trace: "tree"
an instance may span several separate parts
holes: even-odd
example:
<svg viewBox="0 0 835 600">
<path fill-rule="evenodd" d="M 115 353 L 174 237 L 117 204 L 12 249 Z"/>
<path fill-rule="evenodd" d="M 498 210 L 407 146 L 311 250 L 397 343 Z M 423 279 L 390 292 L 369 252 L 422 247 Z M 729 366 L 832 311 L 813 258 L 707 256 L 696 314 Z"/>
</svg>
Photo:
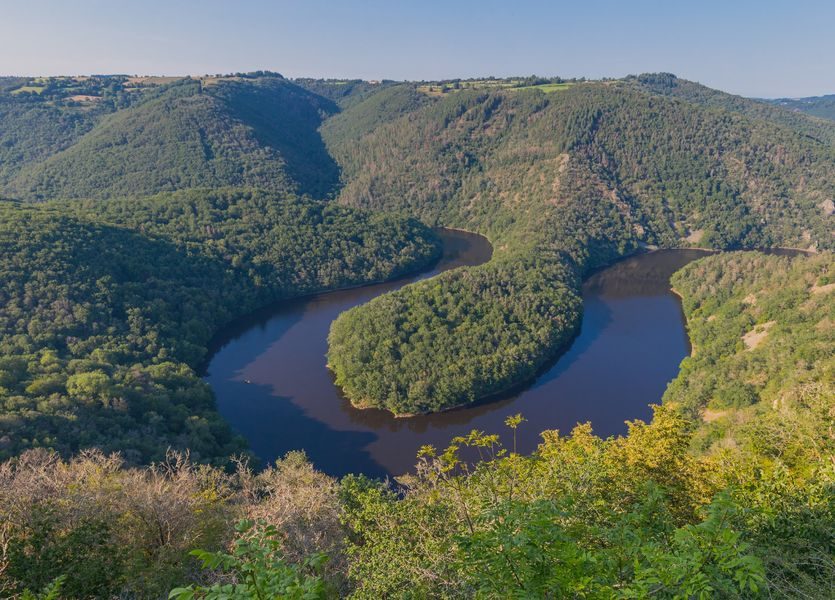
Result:
<svg viewBox="0 0 835 600">
<path fill-rule="evenodd" d="M 326 557 L 320 554 L 312 555 L 300 565 L 288 565 L 283 558 L 277 529 L 262 522 L 255 523 L 245 520 L 239 522 L 236 528 L 238 534 L 230 553 L 195 550 L 190 553 L 200 560 L 203 568 L 215 571 L 219 577 L 228 581 L 207 586 L 192 585 L 173 589 L 167 597 L 172 600 L 191 600 L 195 599 L 216 600 L 269 600 L 315 600 L 326 596 L 325 582 L 319 573 Z"/>
</svg>

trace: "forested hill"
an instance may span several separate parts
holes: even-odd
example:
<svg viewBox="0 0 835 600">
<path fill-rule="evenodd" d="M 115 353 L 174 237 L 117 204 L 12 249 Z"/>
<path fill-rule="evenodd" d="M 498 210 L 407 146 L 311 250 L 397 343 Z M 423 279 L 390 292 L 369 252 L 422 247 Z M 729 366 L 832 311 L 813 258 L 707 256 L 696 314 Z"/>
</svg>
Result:
<svg viewBox="0 0 835 600">
<path fill-rule="evenodd" d="M 626 82 L 653 93 L 680 98 L 697 105 L 731 111 L 751 118 L 764 120 L 793 129 L 812 138 L 831 144 L 835 144 L 835 124 L 826 120 L 826 97 L 805 99 L 807 103 L 800 101 L 796 104 L 789 101 L 766 101 L 746 98 L 713 89 L 697 83 L 680 78 L 668 73 L 655 73 L 626 78 Z M 829 97 L 830 106 L 829 119 L 833 119 L 832 105 L 832 97 Z"/>
<path fill-rule="evenodd" d="M 799 98 L 795 99 L 787 98 L 772 100 L 770 102 L 785 109 L 805 113 L 813 116 L 835 121 L 835 95 L 824 95 L 826 96 Z"/>
<path fill-rule="evenodd" d="M 803 127 L 661 93 L 631 81 L 577 82 L 543 91 L 538 86 L 450 90 L 423 102 L 391 104 L 386 118 L 372 123 L 365 108 L 376 100 L 373 96 L 327 121 L 321 131 L 344 172 L 340 201 L 353 206 L 399 211 L 433 223 L 473 229 L 490 237 L 496 249 L 492 263 L 416 284 L 347 312 L 332 327 L 329 361 L 346 393 L 360 406 L 382 406 L 399 413 L 424 412 L 459 405 L 503 391 L 531 376 L 567 342 L 579 322 L 578 281 L 584 273 L 645 243 L 665 246 L 692 245 L 720 248 L 780 246 L 831 248 L 834 244 L 832 199 L 835 195 L 835 150 L 826 142 L 810 136 Z M 380 94 L 392 97 L 398 90 L 392 86 Z M 801 115 L 789 115 L 808 124 L 818 124 Z M 407 99 L 415 90 L 402 90 L 398 94 Z"/>
<path fill-rule="evenodd" d="M 634 116 L 643 109 L 638 99 L 653 95 L 713 110 L 715 119 L 725 115 L 741 116 L 759 125 L 772 124 L 827 145 L 835 141 L 835 123 L 770 104 L 727 94 L 666 74 L 645 75 L 597 84 L 588 82 L 538 83 L 536 79 L 468 81 L 439 85 L 345 80 L 285 79 L 276 73 L 260 73 L 188 78 L 133 78 L 125 76 L 73 78 L 0 78 L 0 197 L 34 200 L 143 195 L 186 188 L 243 185 L 324 197 L 338 190 L 339 171 L 334 158 L 345 163 L 344 183 L 370 176 L 353 168 L 345 149 L 383 124 L 411 115 L 413 126 L 399 124 L 407 138 L 427 130 L 421 123 L 427 118 L 445 122 L 443 111 L 470 110 L 456 105 L 486 94 L 492 102 L 504 98 L 504 108 L 482 124 L 491 128 L 491 136 L 472 137 L 472 143 L 503 143 L 510 151 L 524 143 L 517 134 L 499 136 L 499 120 L 510 114 L 520 118 L 540 111 L 532 106 L 509 107 L 507 99 L 512 96 L 537 97 L 550 114 L 565 100 L 576 104 L 581 91 L 596 90 L 597 97 L 586 97 L 584 110 L 618 111 Z M 524 136 L 551 137 L 555 144 L 571 143 L 558 124 L 551 133 L 547 122 L 517 120 L 512 129 Z M 444 161 L 457 144 L 451 138 L 449 148 L 413 145 L 418 153 L 406 163 L 420 168 L 421 153 L 440 151 L 431 160 Z M 682 124 L 668 114 L 659 114 L 655 125 L 661 134 Z M 463 164 L 452 173 L 460 183 L 482 164 Z M 743 129 L 739 142 L 757 153 L 762 149 Z M 700 130 L 691 141 L 709 148 L 721 141 L 698 137 L 710 133 Z M 648 171 L 657 170 L 660 155 L 641 158 Z M 736 122 L 723 124 L 724 134 L 733 136 Z M 576 121 L 570 138 L 589 124 Z M 328 149 L 317 130 L 323 122 Z M 429 187 L 439 173 L 427 173 Z M 400 186 L 412 181 L 396 174 Z M 638 93 L 633 98 L 624 95 L 631 89 Z"/>
<path fill-rule="evenodd" d="M 495 260 L 481 268 L 454 272 L 372 303 L 366 318 L 359 308 L 335 326 L 330 360 L 339 381 L 358 404 L 386 405 L 400 412 L 436 410 L 491 395 L 528 377 L 567 342 L 581 318 L 578 285 L 584 273 L 644 244 L 719 247 L 789 246 L 831 248 L 835 191 L 835 123 L 709 89 L 664 73 L 600 82 L 530 78 L 454 81 L 435 84 L 301 79 L 294 83 L 274 73 L 260 73 L 173 79 L 131 77 L 3 79 L 0 90 L 0 197 L 27 200 L 139 197 L 164 191 L 242 186 L 323 198 L 335 196 L 345 205 L 406 214 L 429 223 L 477 230 L 495 241 Z M 369 349 L 393 342 L 398 351 L 377 355 Z"/>
<path fill-rule="evenodd" d="M 648 90 L 629 81 L 579 83 L 547 94 L 535 89 L 463 90 L 420 101 L 413 86 L 389 87 L 327 121 L 321 130 L 329 148 L 342 167 L 345 184 L 340 199 L 347 203 L 381 209 L 407 210 L 428 220 L 456 222 L 500 233 L 526 214 L 559 212 L 562 198 L 569 195 L 604 198 L 643 232 L 637 235 L 648 243 L 676 244 L 689 235 L 702 245 L 720 247 L 782 244 L 829 247 L 833 244 L 825 202 L 835 193 L 835 152 L 826 144 L 789 125 L 716 106 L 708 106 Z M 762 104 L 768 110 L 815 124 L 819 121 Z M 577 170 L 587 171 L 582 178 L 573 176 Z"/>
<path fill-rule="evenodd" d="M 415 221 L 357 211 L 326 202 L 293 199 L 265 192 L 230 190 L 193 190 L 147 198 L 36 204 L 0 203 L 0 457 L 9 457 L 31 447 L 47 447 L 69 455 L 90 447 L 119 452 L 132 463 L 162 459 L 168 447 L 188 450 L 199 461 L 221 460 L 246 448 L 216 413 L 211 392 L 195 371 L 206 353 L 209 340 L 222 325 L 272 301 L 325 290 L 384 280 L 423 266 L 437 257 L 436 240 L 429 229 Z"/>
<path fill-rule="evenodd" d="M 132 93 L 137 99 L 123 107 L 103 106 L 102 96 L 73 96 L 100 99 L 79 107 L 77 102 L 50 100 L 35 94 L 0 93 L 2 126 L 6 157 L 2 192 L 5 196 L 29 200 L 89 198 L 148 194 L 197 187 L 245 186 L 324 197 L 333 191 L 338 181 L 338 167 L 327 151 L 317 131 L 322 119 L 338 110 L 332 101 L 307 91 L 276 75 L 184 79 Z"/>
</svg>

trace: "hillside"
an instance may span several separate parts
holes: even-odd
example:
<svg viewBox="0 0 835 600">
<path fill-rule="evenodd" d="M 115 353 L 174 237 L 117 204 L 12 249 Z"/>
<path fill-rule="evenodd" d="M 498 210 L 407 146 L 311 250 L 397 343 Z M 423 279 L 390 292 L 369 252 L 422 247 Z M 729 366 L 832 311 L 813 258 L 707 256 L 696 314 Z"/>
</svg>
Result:
<svg viewBox="0 0 835 600">
<path fill-rule="evenodd" d="M 792 129 L 806 136 L 831 145 L 835 144 L 835 126 L 827 120 L 825 114 L 819 114 L 812 110 L 796 110 L 800 107 L 781 101 L 770 101 L 750 99 L 713 89 L 697 83 L 682 79 L 668 73 L 655 73 L 626 78 L 628 83 L 642 89 L 665 96 L 676 97 L 701 106 L 731 111 L 756 120 L 763 120 Z M 808 99 L 810 108 L 817 104 L 814 99 Z"/>
<path fill-rule="evenodd" d="M 795 99 L 787 98 L 772 100 L 770 102 L 788 110 L 801 112 L 812 116 L 835 121 L 835 95 L 824 95 L 826 96 L 799 98 Z"/>
<path fill-rule="evenodd" d="M 3 194 L 10 195 L 7 185 L 24 168 L 37 164 L 70 147 L 111 113 L 142 103 L 158 94 L 160 85 L 143 79 L 141 83 L 125 76 L 97 76 L 93 77 L 0 77 L 0 198 Z"/>
<path fill-rule="evenodd" d="M 525 215 L 559 200 L 560 193 L 573 193 L 570 185 L 559 185 L 574 169 L 585 169 L 597 181 L 590 187 L 618 195 L 619 210 L 647 231 L 639 237 L 650 243 L 674 244 L 696 231 L 703 231 L 705 247 L 786 243 L 802 245 L 804 234 L 823 248 L 833 244 L 824 211 L 817 204 L 831 196 L 833 183 L 829 174 L 835 155 L 826 145 L 772 120 L 712 106 L 709 111 L 684 100 L 638 89 L 628 82 L 584 83 L 549 95 L 524 89 L 488 93 L 461 91 L 431 102 L 386 104 L 385 116 L 369 124 L 368 114 L 380 114 L 375 96 L 327 121 L 322 134 L 344 171 L 345 188 L 339 199 L 345 203 L 409 211 L 429 220 L 475 225 L 497 232 L 508 227 L 504 221 Z M 808 118 L 765 105 L 766 110 L 810 122 Z M 803 230 L 805 224 L 822 226 L 815 232 Z M 719 189 L 705 187 L 709 177 Z M 409 98 L 408 88 L 396 93 Z M 382 93 L 391 97 L 397 88 Z"/>
<path fill-rule="evenodd" d="M 334 205 L 245 190 L 183 192 L 142 199 L 53 203 L 31 206 L 0 202 L 0 457 L 13 456 L 28 448 L 52 448 L 67 456 L 89 447 L 119 452 L 132 463 L 160 460 L 168 448 L 188 449 L 197 461 L 217 461 L 246 448 L 216 413 L 213 394 L 196 373 L 212 337 L 225 323 L 276 300 L 341 287 L 384 280 L 426 265 L 437 257 L 437 242 L 430 230 L 414 221 L 361 212 Z"/>
<path fill-rule="evenodd" d="M 70 111 L 53 116 L 49 107 L 36 104 L 31 115 L 0 115 L 16 119 L 16 130 L 29 131 L 26 119 L 39 119 L 42 112 L 54 118 L 42 125 L 62 134 L 57 142 L 46 136 L 41 144 L 47 146 L 42 153 L 32 150 L 27 138 L 11 140 L 10 148 L 30 148 L 22 155 L 4 190 L 6 196 L 31 200 L 138 196 L 197 187 L 244 186 L 323 197 L 333 191 L 338 179 L 338 168 L 327 152 L 316 130 L 324 116 L 337 111 L 336 105 L 275 75 L 252 77 L 234 77 L 179 80 L 148 92 L 142 101 L 95 120 L 91 117 L 75 122 Z"/>
<path fill-rule="evenodd" d="M 835 193 L 835 153 L 830 146 L 782 123 L 643 90 L 628 82 L 579 83 L 552 93 L 522 88 L 487 92 L 464 90 L 446 94 L 410 110 L 401 105 L 380 123 L 370 122 L 362 106 L 375 101 L 373 96 L 326 122 L 322 134 L 343 170 L 342 204 L 414 215 L 427 222 L 474 230 L 488 236 L 496 249 L 492 263 L 474 269 L 454 271 L 432 281 L 419 283 L 345 313 L 331 328 L 329 361 L 338 382 L 356 405 L 383 407 L 400 414 L 449 408 L 496 394 L 525 380 L 559 352 L 579 324 L 578 285 L 583 274 L 646 243 L 664 246 L 691 245 L 719 248 L 785 246 L 831 248 L 835 243 L 831 199 Z M 381 92 L 409 97 L 406 86 Z"/>
<path fill-rule="evenodd" d="M 811 257 L 790 258 L 749 253 L 732 253 L 710 257 L 689 265 L 673 276 L 672 283 L 681 294 L 694 352 L 682 362 L 680 374 L 667 390 L 663 401 L 678 407 L 701 426 L 693 443 L 700 452 L 721 453 L 723 448 L 736 447 L 771 457 L 780 456 L 785 463 L 797 466 L 824 460 L 820 440 L 833 418 L 832 400 L 835 396 L 835 258 L 831 252 Z"/>
</svg>

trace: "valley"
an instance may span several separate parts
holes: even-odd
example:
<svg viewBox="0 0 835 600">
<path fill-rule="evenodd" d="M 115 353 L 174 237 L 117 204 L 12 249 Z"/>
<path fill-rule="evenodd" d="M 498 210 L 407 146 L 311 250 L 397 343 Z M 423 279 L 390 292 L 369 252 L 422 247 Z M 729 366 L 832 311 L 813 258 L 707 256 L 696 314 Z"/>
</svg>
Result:
<svg viewBox="0 0 835 600">
<path fill-rule="evenodd" d="M 317 467 L 334 477 L 359 472 L 372 476 L 399 476 L 413 471 L 416 453 L 425 444 L 439 446 L 472 430 L 500 431 L 507 416 L 520 413 L 536 425 L 519 432 L 518 451 L 528 453 L 536 449 L 542 429 L 569 431 L 577 423 L 590 421 L 597 436 L 623 435 L 628 420 L 650 418 L 650 404 L 657 402 L 688 351 L 680 305 L 669 289 L 669 276 L 686 263 L 705 255 L 702 251 L 670 250 L 629 258 L 591 276 L 583 286 L 584 315 L 581 330 L 564 354 L 521 389 L 479 405 L 426 416 L 396 418 L 381 409 L 356 409 L 339 394 L 325 365 L 326 338 L 329 325 L 340 312 L 412 281 L 412 279 L 326 295 L 279 306 L 234 329 L 209 362 L 207 380 L 215 391 L 221 415 L 248 440 L 256 455 L 269 462 L 294 449 L 303 449 Z M 450 264 L 445 261 L 421 277 L 430 277 L 447 268 L 482 263 L 490 254 L 469 247 Z M 450 234 L 442 234 L 448 249 Z"/>
<path fill-rule="evenodd" d="M 834 437 L 835 121 L 826 119 L 827 98 L 797 103 L 745 99 L 661 72 L 600 80 L 524 77 L 407 81 L 297 78 L 262 71 L 182 77 L 0 77 L 0 561 L 0 596 L 48 595 L 52 585 L 67 597 L 203 597 L 247 571 L 313 597 L 813 597 L 835 585 Z M 199 574 L 193 549 L 207 548 L 211 573 Z"/>
</svg>

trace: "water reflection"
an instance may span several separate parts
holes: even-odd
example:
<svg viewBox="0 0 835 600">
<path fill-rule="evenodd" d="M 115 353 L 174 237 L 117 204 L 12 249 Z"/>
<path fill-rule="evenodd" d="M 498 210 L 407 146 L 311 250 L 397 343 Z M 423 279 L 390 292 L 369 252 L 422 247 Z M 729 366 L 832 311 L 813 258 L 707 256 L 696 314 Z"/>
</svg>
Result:
<svg viewBox="0 0 835 600">
<path fill-rule="evenodd" d="M 528 420 L 517 436 L 519 451 L 534 450 L 543 429 L 569 430 L 578 422 L 592 421 L 596 433 L 607 436 L 625 432 L 624 420 L 650 417 L 650 403 L 658 402 L 668 382 L 676 375 L 679 363 L 689 350 L 679 303 L 669 289 L 669 276 L 678 268 L 704 254 L 693 250 L 660 251 L 629 258 L 591 276 L 584 285 L 584 316 L 581 331 L 569 349 L 528 387 L 498 401 L 433 415 L 396 419 L 383 410 L 356 410 L 339 394 L 325 365 L 326 339 L 330 324 L 340 312 L 417 278 L 337 292 L 280 304 L 229 331 L 209 363 L 206 378 L 216 392 L 220 413 L 249 440 L 255 453 L 268 462 L 293 449 L 305 449 L 318 468 L 335 475 L 358 471 L 371 475 L 400 474 L 412 468 L 418 448 L 424 444 L 445 445 L 451 437 L 475 429 L 504 433 L 504 418 L 521 411 Z M 491 248 L 483 238 L 462 232 L 444 231 L 445 257 L 426 277 L 455 266 L 480 264 L 490 258 Z"/>
</svg>

